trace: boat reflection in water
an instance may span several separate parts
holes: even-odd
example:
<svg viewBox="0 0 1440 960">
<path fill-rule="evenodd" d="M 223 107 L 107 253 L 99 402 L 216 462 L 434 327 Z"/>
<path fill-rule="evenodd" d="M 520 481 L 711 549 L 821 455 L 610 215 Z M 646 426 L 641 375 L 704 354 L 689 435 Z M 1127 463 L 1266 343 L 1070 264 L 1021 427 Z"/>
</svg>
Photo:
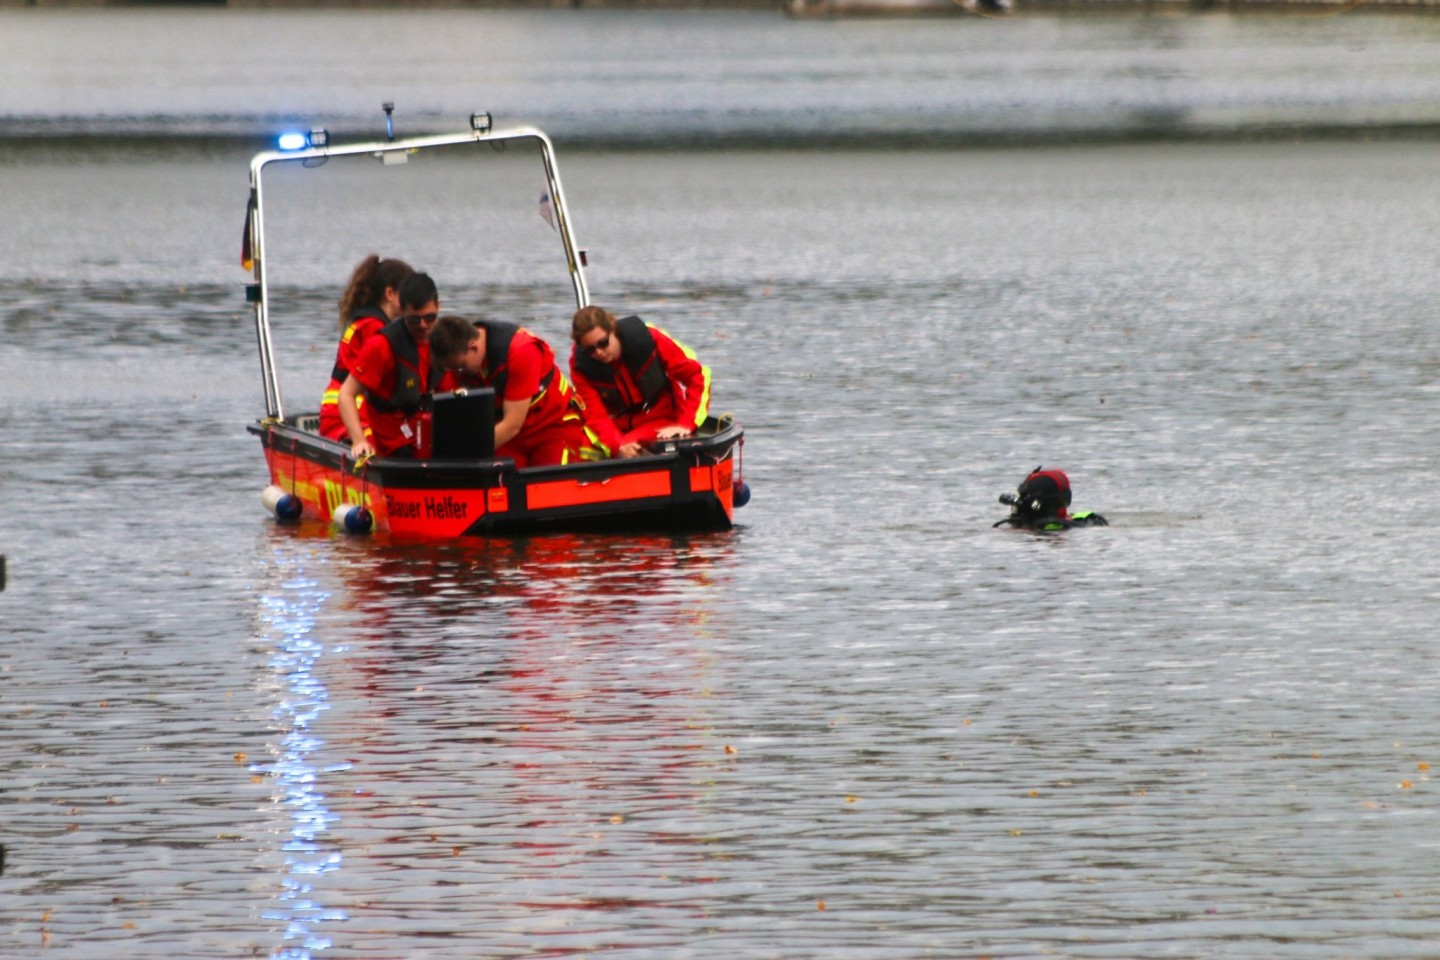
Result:
<svg viewBox="0 0 1440 960">
<path fill-rule="evenodd" d="M 275 906 L 263 914 L 265 919 L 284 923 L 286 946 L 272 955 L 298 959 L 330 946 L 331 941 L 316 931 L 321 922 L 345 919 L 343 913 L 326 909 L 315 897 L 318 877 L 339 869 L 344 855 L 328 833 L 335 817 L 328 809 L 321 771 L 315 765 L 324 742 L 314 730 L 329 705 L 328 691 L 317 664 L 326 651 L 315 630 L 316 618 L 328 596 L 317 580 L 288 567 L 283 550 L 277 550 L 278 583 L 261 598 L 262 638 L 274 646 L 269 666 L 276 684 L 277 703 L 271 716 L 278 730 L 271 764 L 252 766 L 254 772 L 271 776 L 275 784 L 275 801 L 283 811 L 278 852 L 283 863 Z"/>
<path fill-rule="evenodd" d="M 376 950 L 400 931 L 481 938 L 484 946 L 519 950 L 550 937 L 612 939 L 616 934 L 576 920 L 574 914 L 623 905 L 629 910 L 696 910 L 680 891 L 711 880 L 700 822 L 715 768 L 733 761 L 716 740 L 707 710 L 713 619 L 728 585 L 735 543 L 731 535 L 620 537 L 565 535 L 469 544 L 405 543 L 335 538 L 318 524 L 271 530 L 273 583 L 261 600 L 276 697 L 275 761 L 265 772 L 275 779 L 280 889 L 266 918 L 284 923 L 282 957 L 306 957 L 335 943 L 374 940 Z M 646 863 L 645 877 L 619 866 Z"/>
</svg>

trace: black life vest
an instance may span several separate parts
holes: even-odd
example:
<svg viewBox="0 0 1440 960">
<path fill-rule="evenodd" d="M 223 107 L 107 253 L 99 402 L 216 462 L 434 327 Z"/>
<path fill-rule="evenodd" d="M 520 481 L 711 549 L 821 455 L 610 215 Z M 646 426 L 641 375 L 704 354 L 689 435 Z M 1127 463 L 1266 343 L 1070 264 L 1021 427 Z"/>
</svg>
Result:
<svg viewBox="0 0 1440 960">
<path fill-rule="evenodd" d="M 616 332 L 621 344 L 621 362 L 625 365 L 641 392 L 641 401 L 627 406 L 615 382 L 615 375 L 610 365 L 602 363 L 583 351 L 577 351 L 576 369 L 593 383 L 607 411 L 613 414 L 634 414 L 643 412 L 653 406 L 669 388 L 669 377 L 659 358 L 657 346 L 649 327 L 637 315 L 618 319 Z"/>
<path fill-rule="evenodd" d="M 380 397 L 366 389 L 366 402 L 379 412 L 388 414 L 403 413 L 408 416 L 416 413 L 438 376 L 433 357 L 429 370 L 421 370 L 418 346 L 410 334 L 402 317 L 386 325 L 378 333 L 389 342 L 396 362 L 394 391 L 390 397 Z"/>
<path fill-rule="evenodd" d="M 390 321 L 383 312 L 374 307 L 358 309 L 352 312 L 349 317 L 346 329 L 347 333 L 353 325 L 363 319 L 372 317 L 380 321 L 382 326 L 387 325 Z M 337 351 L 337 360 L 332 370 L 332 379 L 343 384 L 349 375 L 349 370 L 340 364 Z"/>
</svg>

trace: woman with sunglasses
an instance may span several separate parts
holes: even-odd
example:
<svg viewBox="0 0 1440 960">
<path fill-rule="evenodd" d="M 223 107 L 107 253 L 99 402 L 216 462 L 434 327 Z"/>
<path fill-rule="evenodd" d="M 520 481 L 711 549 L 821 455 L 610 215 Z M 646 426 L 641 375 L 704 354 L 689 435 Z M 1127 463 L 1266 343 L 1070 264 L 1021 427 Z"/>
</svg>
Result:
<svg viewBox="0 0 1440 960">
<path fill-rule="evenodd" d="M 367 340 L 373 335 L 400 315 L 399 286 L 415 270 L 403 261 L 371 254 L 356 266 L 340 302 L 340 327 L 342 332 L 331 379 L 324 392 L 319 413 L 319 430 L 322 436 L 339 441 L 347 440 L 349 435 L 339 413 L 338 403 L 339 393 Z"/>
<path fill-rule="evenodd" d="M 579 309 L 572 318 L 573 347 L 570 363 L 573 382 L 585 404 L 587 425 L 598 435 L 600 441 L 616 456 L 634 458 L 659 441 L 689 436 L 707 417 L 711 386 L 711 371 L 697 360 L 693 351 L 669 337 L 664 331 L 633 316 L 619 318 L 595 305 Z"/>
</svg>

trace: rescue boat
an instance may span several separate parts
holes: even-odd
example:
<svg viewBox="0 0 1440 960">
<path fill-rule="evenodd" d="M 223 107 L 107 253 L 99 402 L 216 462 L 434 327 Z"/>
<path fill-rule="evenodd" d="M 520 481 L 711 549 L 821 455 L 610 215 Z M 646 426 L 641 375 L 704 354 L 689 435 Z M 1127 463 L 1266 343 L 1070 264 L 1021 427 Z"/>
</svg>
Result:
<svg viewBox="0 0 1440 960">
<path fill-rule="evenodd" d="M 266 414 L 247 427 L 262 443 L 271 481 L 261 500 L 282 521 L 316 520 L 330 522 L 352 533 L 385 532 L 395 536 L 434 539 L 516 534 L 555 529 L 656 530 L 726 530 L 732 526 L 734 509 L 749 500 L 739 467 L 744 431 L 732 416 L 711 417 L 690 437 L 666 442 L 650 455 L 555 466 L 517 468 L 513 460 L 493 455 L 494 397 L 488 389 L 434 397 L 419 458 L 352 459 L 349 445 L 320 436 L 316 411 L 291 413 L 284 408 L 271 327 L 272 298 L 265 229 L 266 176 L 279 169 L 303 180 L 305 170 L 340 161 L 395 166 L 428 151 L 474 151 L 479 162 L 491 151 L 521 144 L 538 153 L 545 192 L 541 196 L 543 213 L 559 240 L 574 302 L 564 313 L 589 304 L 585 252 L 576 246 L 551 140 L 535 127 L 494 128 L 487 114 L 473 114 L 468 132 L 395 139 L 388 104 L 386 140 L 332 146 L 326 131 L 316 130 L 252 158 L 243 258 L 253 275 L 245 294 L 253 308 Z"/>
</svg>

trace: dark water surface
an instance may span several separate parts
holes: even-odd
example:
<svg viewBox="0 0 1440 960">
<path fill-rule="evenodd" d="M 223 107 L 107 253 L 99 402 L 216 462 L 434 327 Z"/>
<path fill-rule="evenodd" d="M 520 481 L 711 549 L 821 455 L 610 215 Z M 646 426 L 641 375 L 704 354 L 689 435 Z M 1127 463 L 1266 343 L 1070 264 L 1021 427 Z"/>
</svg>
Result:
<svg viewBox="0 0 1440 960">
<path fill-rule="evenodd" d="M 1440 930 L 1435 784 L 1440 718 L 1433 626 L 1440 598 L 1433 533 L 1423 524 L 1436 471 L 1432 409 L 1440 383 L 1433 286 L 1439 202 L 1431 143 L 1397 141 L 964 150 L 566 151 L 560 157 L 596 300 L 656 318 L 715 369 L 716 405 L 747 424 L 744 471 L 756 494 L 727 535 L 544 538 L 431 546 L 337 537 L 324 527 L 278 528 L 261 511 L 262 453 L 243 428 L 263 407 L 238 255 L 247 154 L 229 149 L 9 144 L 0 155 L 0 493 L 0 544 L 11 570 L 0 604 L 1 954 L 19 957 L 888 957 L 1429 957 Z M 470 261 L 450 243 L 453 195 L 414 209 L 422 239 L 364 237 L 299 254 L 281 298 L 296 317 L 278 332 L 292 407 L 316 400 L 333 353 L 333 304 L 347 268 L 372 248 L 437 263 L 447 307 L 518 317 L 562 343 L 568 310 L 523 270 Z M 1041 537 L 991 529 L 1003 493 L 1038 462 L 1070 471 L 1080 506 L 1103 511 L 1113 526 Z"/>
</svg>

